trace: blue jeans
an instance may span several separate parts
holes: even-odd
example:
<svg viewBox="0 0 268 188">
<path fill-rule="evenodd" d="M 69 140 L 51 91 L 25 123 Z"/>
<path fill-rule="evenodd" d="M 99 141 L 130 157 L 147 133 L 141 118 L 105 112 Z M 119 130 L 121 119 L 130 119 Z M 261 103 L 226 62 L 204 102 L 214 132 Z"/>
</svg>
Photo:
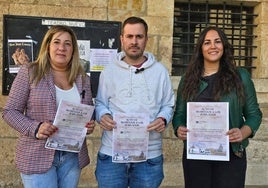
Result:
<svg viewBox="0 0 268 188">
<path fill-rule="evenodd" d="M 76 153 L 60 151 L 56 151 L 55 153 L 54 160 L 52 166 L 46 173 L 40 174 L 21 174 L 22 181 L 25 188 L 77 188 L 79 181 L 81 170 L 79 166 L 78 158 L 78 154 Z"/>
<path fill-rule="evenodd" d="M 148 159 L 147 161 L 138 163 L 112 163 L 112 157 L 99 152 L 97 159 L 97 165 L 95 173 L 99 188 L 127 188 L 128 186 L 131 188 L 158 188 L 160 185 L 164 177 L 163 168 L 163 155 L 152 159 Z"/>
</svg>

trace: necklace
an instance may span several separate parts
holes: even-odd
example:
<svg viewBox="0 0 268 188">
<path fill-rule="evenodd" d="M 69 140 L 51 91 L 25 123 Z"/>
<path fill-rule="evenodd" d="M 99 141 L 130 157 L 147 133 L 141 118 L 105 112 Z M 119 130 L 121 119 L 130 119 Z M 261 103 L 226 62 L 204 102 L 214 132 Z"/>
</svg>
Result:
<svg viewBox="0 0 268 188">
<path fill-rule="evenodd" d="M 218 72 L 218 70 L 213 70 L 215 71 L 210 71 L 208 72 L 204 71 L 203 76 L 209 76 L 214 74 Z"/>
</svg>

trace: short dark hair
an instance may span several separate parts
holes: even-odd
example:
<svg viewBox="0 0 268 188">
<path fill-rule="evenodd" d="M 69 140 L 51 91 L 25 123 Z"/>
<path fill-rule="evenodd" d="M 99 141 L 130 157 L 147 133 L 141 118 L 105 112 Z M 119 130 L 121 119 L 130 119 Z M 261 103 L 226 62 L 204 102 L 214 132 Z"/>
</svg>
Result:
<svg viewBox="0 0 268 188">
<path fill-rule="evenodd" d="M 121 34 L 123 34 L 123 31 L 126 24 L 135 24 L 140 23 L 144 25 L 146 36 L 148 32 L 148 26 L 146 22 L 142 18 L 133 16 L 128 18 L 123 22 Z"/>
</svg>

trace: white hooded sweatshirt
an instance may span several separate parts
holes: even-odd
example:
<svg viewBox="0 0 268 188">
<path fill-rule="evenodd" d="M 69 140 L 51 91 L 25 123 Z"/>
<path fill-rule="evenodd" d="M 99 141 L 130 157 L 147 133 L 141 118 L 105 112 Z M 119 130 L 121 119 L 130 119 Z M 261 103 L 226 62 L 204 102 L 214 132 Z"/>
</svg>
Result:
<svg viewBox="0 0 268 188">
<path fill-rule="evenodd" d="M 117 54 L 115 62 L 110 64 L 101 72 L 96 100 L 96 119 L 99 123 L 101 118 L 104 114 L 111 114 L 112 116 L 116 113 L 145 113 L 149 115 L 150 122 L 154 121 L 156 118 L 161 117 L 165 118 L 168 124 L 172 118 L 174 102 L 174 93 L 168 71 L 161 63 L 156 61 L 154 57 L 151 53 L 145 52 L 144 55 L 147 59 L 138 70 L 142 70 L 137 72 L 137 68 L 128 64 L 122 60 L 125 55 L 124 51 Z M 150 131 L 149 136 L 148 159 L 157 157 L 162 154 L 162 134 L 155 131 Z M 113 132 L 103 130 L 102 141 L 100 152 L 107 155 L 112 156 L 112 136 Z"/>
</svg>

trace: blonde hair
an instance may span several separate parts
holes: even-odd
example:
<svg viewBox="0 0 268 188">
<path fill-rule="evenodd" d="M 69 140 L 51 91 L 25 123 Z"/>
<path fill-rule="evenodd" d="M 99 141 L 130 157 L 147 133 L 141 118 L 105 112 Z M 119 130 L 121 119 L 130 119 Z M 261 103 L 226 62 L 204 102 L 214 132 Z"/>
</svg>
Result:
<svg viewBox="0 0 268 188">
<path fill-rule="evenodd" d="M 61 32 L 68 32 L 71 36 L 72 43 L 73 47 L 73 52 L 72 57 L 68 65 L 67 70 L 67 78 L 70 85 L 72 85 L 75 81 L 78 75 L 81 74 L 85 75 L 84 69 L 83 68 L 80 62 L 79 55 L 77 40 L 76 34 L 74 32 L 70 27 L 61 25 L 55 25 L 50 28 L 45 35 L 43 39 L 37 59 L 29 66 L 33 68 L 33 70 L 31 73 L 31 81 L 37 84 L 45 75 L 49 73 L 51 68 L 49 50 L 49 46 L 52 39 L 55 34 Z"/>
</svg>

